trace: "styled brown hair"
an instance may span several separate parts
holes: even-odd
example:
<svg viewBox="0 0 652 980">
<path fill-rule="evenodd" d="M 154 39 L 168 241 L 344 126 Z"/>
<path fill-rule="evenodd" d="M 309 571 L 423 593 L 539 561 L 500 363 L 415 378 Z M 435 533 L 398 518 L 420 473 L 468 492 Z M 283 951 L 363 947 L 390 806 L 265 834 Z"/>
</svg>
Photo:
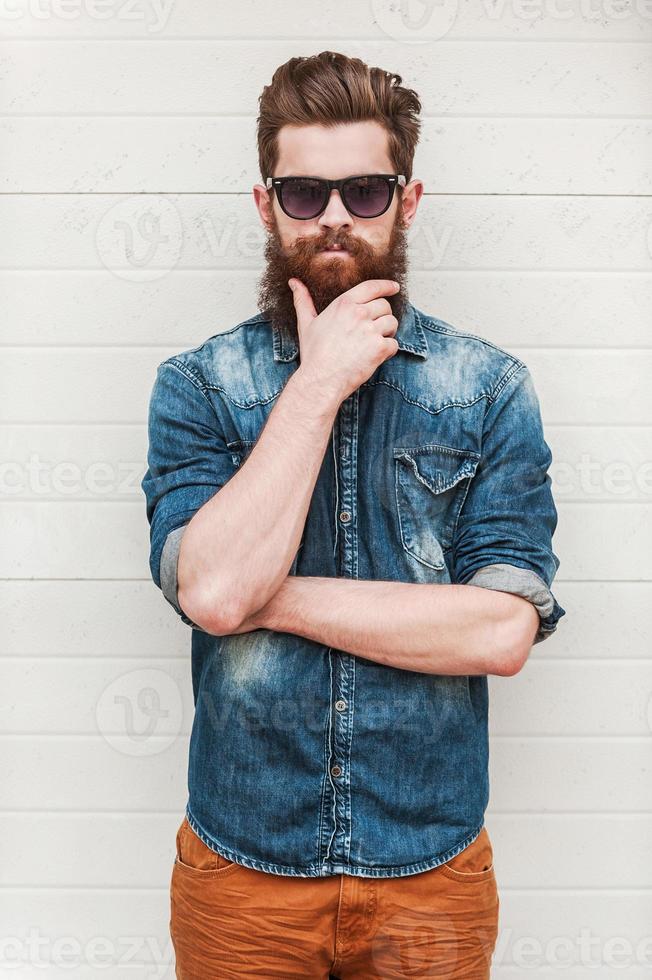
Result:
<svg viewBox="0 0 652 980">
<path fill-rule="evenodd" d="M 414 154 L 419 137 L 421 103 L 415 91 L 401 86 L 402 76 L 377 67 L 370 67 L 358 58 L 331 51 L 323 51 L 316 55 L 292 58 L 276 69 L 270 84 L 264 87 L 259 99 L 259 114 L 257 120 L 257 134 L 260 172 L 264 181 L 273 175 L 278 158 L 277 132 L 285 125 L 306 125 L 317 124 L 332 126 L 342 123 L 373 120 L 382 124 L 389 133 L 389 153 L 398 173 L 404 174 L 408 183 L 411 179 Z"/>
</svg>

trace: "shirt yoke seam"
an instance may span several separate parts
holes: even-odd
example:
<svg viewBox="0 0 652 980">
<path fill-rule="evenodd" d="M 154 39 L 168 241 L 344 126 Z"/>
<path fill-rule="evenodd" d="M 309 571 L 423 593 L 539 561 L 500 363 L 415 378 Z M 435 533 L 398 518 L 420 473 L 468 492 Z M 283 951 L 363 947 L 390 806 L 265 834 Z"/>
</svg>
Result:
<svg viewBox="0 0 652 980">
<path fill-rule="evenodd" d="M 515 375 L 527 368 L 526 364 L 518 359 L 515 359 L 514 363 L 511 365 L 499 381 L 492 392 L 489 396 L 489 401 L 491 405 L 493 405 L 504 388 Z"/>
<path fill-rule="evenodd" d="M 419 317 L 420 323 L 427 330 L 454 338 L 458 337 L 475 340 L 487 347 L 505 356 L 510 362 L 508 368 L 490 393 L 482 396 L 488 398 L 489 404 L 493 404 L 504 387 L 513 375 L 527 366 L 520 358 L 482 336 L 466 331 L 461 330 L 443 321 L 423 315 Z"/>
<path fill-rule="evenodd" d="M 202 394 L 213 415 L 215 415 L 215 410 L 207 394 L 208 386 L 204 378 L 191 368 L 176 355 L 162 362 L 161 366 L 169 365 L 174 368 L 193 384 Z"/>
</svg>

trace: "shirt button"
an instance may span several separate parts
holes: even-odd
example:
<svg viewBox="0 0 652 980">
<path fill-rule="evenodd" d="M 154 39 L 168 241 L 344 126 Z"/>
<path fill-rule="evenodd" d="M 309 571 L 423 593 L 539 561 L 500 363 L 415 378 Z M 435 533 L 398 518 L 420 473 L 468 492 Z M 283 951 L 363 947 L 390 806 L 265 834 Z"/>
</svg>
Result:
<svg viewBox="0 0 652 980">
<path fill-rule="evenodd" d="M 346 707 L 346 701 L 342 699 L 340 699 L 335 702 L 335 706 L 338 711 L 344 711 Z"/>
<path fill-rule="evenodd" d="M 341 775 L 342 774 L 342 770 L 340 766 L 338 765 L 334 765 L 331 769 L 331 774 L 336 777 Z"/>
<path fill-rule="evenodd" d="M 347 511 L 343 511 L 339 513 L 339 517 L 342 523 L 349 523 L 351 519 L 351 514 Z"/>
</svg>

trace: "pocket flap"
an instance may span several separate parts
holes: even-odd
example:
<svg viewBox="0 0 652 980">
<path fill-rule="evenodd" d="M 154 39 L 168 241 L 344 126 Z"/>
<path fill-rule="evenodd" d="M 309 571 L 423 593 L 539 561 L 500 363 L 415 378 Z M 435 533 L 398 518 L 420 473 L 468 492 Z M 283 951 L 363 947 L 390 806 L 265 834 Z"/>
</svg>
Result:
<svg viewBox="0 0 652 980">
<path fill-rule="evenodd" d="M 441 445 L 431 444 L 412 448 L 395 447 L 393 451 L 394 458 L 413 470 L 416 477 L 435 494 L 448 490 L 463 479 L 474 475 L 481 455 L 472 451 L 456 449 Z"/>
</svg>

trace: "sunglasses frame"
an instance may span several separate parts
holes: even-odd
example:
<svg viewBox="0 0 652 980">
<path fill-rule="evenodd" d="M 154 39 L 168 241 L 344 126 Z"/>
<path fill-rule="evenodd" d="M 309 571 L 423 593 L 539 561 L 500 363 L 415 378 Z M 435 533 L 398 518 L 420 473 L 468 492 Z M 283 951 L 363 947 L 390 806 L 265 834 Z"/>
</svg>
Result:
<svg viewBox="0 0 652 980">
<path fill-rule="evenodd" d="M 379 217 L 388 210 L 392 202 L 396 186 L 406 187 L 406 176 L 399 174 L 374 173 L 354 175 L 337 180 L 330 180 L 325 178 L 308 175 L 297 176 L 293 175 L 282 177 L 270 177 L 266 179 L 265 185 L 268 190 L 277 190 L 276 196 L 280 207 L 286 215 L 294 220 L 314 220 L 326 210 L 333 189 L 337 190 L 347 211 L 356 217 L 363 220 Z M 371 216 L 358 215 L 347 206 L 342 192 L 343 188 L 348 182 L 369 177 L 381 177 L 389 184 L 389 195 L 387 205 L 379 212 Z M 286 182 L 297 179 L 318 180 L 322 186 L 326 186 L 327 192 L 325 196 L 325 203 L 317 213 L 305 218 L 297 217 L 286 210 L 282 198 L 282 187 Z"/>
</svg>

